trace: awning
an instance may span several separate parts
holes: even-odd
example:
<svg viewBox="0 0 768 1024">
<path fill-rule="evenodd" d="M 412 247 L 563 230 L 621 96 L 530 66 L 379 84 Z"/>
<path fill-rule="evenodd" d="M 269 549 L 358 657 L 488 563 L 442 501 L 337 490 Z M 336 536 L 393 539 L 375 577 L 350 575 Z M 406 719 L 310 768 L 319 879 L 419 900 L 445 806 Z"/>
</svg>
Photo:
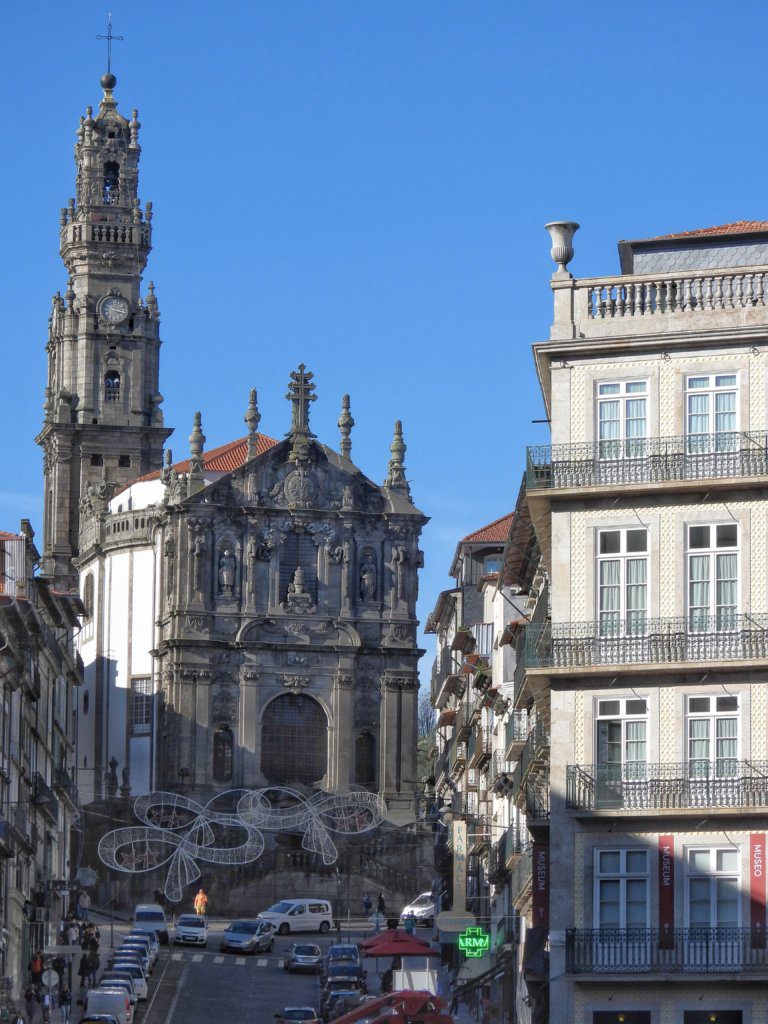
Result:
<svg viewBox="0 0 768 1024">
<path fill-rule="evenodd" d="M 452 725 L 455 719 L 457 713 L 456 709 L 444 709 L 441 713 L 438 719 L 437 726 L 438 728 L 446 726 Z"/>
</svg>

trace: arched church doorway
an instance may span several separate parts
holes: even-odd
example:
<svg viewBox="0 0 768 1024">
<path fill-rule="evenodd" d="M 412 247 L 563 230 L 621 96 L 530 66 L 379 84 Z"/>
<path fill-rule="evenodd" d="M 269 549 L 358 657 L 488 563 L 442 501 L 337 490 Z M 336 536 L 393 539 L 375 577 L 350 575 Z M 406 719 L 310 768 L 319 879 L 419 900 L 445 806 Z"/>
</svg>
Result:
<svg viewBox="0 0 768 1024">
<path fill-rule="evenodd" d="M 299 694 L 286 694 L 275 699 L 267 706 L 262 720 L 261 735 L 261 771 L 268 782 L 275 784 L 289 784 L 293 782 L 312 784 L 319 782 L 327 773 L 328 751 L 328 726 L 326 714 L 320 704 L 313 698 Z"/>
</svg>

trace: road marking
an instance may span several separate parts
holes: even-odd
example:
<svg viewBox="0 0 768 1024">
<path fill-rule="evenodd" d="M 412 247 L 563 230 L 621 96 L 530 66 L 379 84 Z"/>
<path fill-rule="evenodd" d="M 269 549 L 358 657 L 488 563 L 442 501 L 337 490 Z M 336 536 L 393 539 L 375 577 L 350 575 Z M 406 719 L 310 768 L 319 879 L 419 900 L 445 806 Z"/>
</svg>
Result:
<svg viewBox="0 0 768 1024">
<path fill-rule="evenodd" d="M 260 967 L 266 967 L 268 962 L 267 959 L 261 959 L 261 958 L 257 960 L 257 966 Z"/>
<path fill-rule="evenodd" d="M 183 960 L 183 954 L 181 953 L 174 952 L 171 957 L 171 959 L 175 961 L 179 961 Z"/>
<path fill-rule="evenodd" d="M 173 1021 L 176 1007 L 180 995 L 186 986 L 186 981 L 189 967 L 185 966 L 180 978 L 165 1020 L 165 1024 L 169 1024 Z"/>
<path fill-rule="evenodd" d="M 244 957 L 237 957 L 235 960 L 236 965 L 245 965 L 245 961 L 246 962 Z"/>
<path fill-rule="evenodd" d="M 192 961 L 193 963 L 197 963 L 202 962 L 203 958 L 202 954 L 194 954 L 192 957 Z"/>
<path fill-rule="evenodd" d="M 215 956 L 214 959 L 214 963 L 218 964 L 224 962 L 224 957 L 222 956 Z"/>
</svg>

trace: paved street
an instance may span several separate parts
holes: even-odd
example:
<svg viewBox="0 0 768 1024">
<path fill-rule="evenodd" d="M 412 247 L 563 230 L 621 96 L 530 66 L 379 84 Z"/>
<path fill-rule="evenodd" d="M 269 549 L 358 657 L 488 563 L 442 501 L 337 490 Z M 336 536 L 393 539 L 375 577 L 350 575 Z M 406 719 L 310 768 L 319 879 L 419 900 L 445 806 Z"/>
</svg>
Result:
<svg viewBox="0 0 768 1024">
<path fill-rule="evenodd" d="M 316 975 L 286 974 L 281 966 L 283 952 L 294 941 L 316 943 L 324 950 L 335 940 L 334 936 L 305 935 L 276 937 L 273 953 L 245 957 L 219 951 L 220 938 L 228 922 L 217 920 L 210 924 L 207 950 L 190 947 L 164 947 L 150 980 L 148 1001 L 137 1004 L 136 1024 L 170 1024 L 182 1021 L 186 1024 L 221 1024 L 234 1020 L 241 1024 L 268 1024 L 285 1005 L 319 1005 L 319 981 Z M 109 949 L 109 925 L 101 924 L 103 962 Z M 372 990 L 378 986 L 375 963 L 368 962 L 369 980 Z M 129 926 L 121 923 L 114 928 L 114 941 L 117 946 Z M 355 933 L 351 938 L 356 941 L 363 935 Z M 348 932 L 342 932 L 345 941 Z"/>
</svg>

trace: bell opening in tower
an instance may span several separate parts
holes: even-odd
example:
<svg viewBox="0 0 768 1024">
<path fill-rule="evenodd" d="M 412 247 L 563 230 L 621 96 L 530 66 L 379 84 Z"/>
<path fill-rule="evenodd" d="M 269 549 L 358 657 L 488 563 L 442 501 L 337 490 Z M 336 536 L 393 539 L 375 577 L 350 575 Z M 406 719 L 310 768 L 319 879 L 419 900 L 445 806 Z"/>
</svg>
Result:
<svg viewBox="0 0 768 1024">
<path fill-rule="evenodd" d="M 112 161 L 108 161 L 104 164 L 103 187 L 103 201 L 105 205 L 109 205 L 119 202 L 119 163 Z"/>
</svg>

